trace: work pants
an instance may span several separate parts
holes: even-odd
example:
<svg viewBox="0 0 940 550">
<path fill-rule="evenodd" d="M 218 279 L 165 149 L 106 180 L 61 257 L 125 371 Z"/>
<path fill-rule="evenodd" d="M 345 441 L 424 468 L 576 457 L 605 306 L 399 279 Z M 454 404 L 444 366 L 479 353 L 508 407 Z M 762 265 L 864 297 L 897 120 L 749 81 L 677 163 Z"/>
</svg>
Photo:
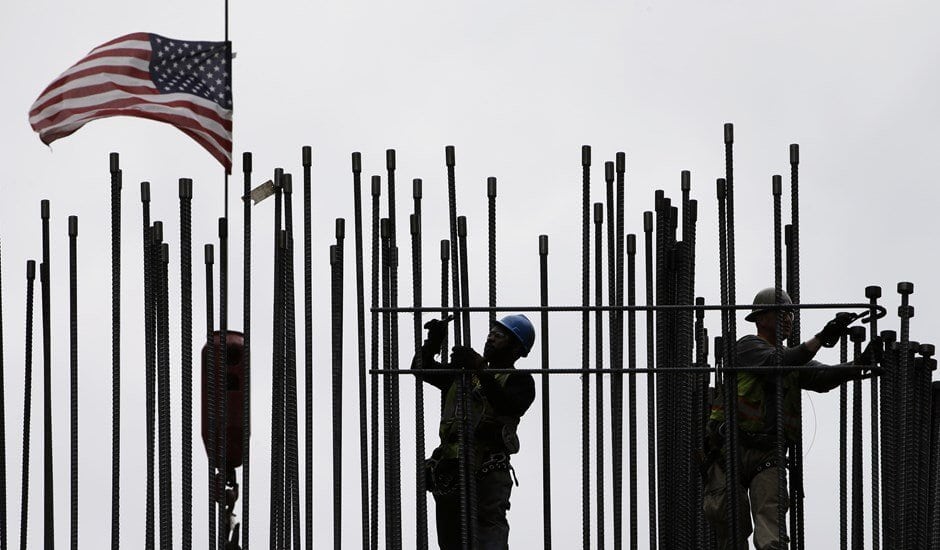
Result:
<svg viewBox="0 0 940 550">
<path fill-rule="evenodd" d="M 513 483 L 509 472 L 505 470 L 495 470 L 477 479 L 477 512 L 476 539 L 470 547 L 474 550 L 508 550 L 509 527 L 506 514 L 510 507 L 510 494 Z M 435 495 L 436 507 L 436 520 L 439 546 L 441 550 L 462 550 L 461 528 L 460 491 L 456 487 L 446 495 Z"/>
<path fill-rule="evenodd" d="M 739 525 L 739 544 L 736 548 L 731 545 L 730 527 L 727 523 L 726 507 L 730 504 L 726 488 L 723 456 L 711 464 L 708 471 L 703 507 L 705 516 L 715 531 L 719 550 L 748 550 L 747 537 L 753 533 L 754 547 L 758 550 L 782 550 L 787 548 L 788 540 L 780 541 L 777 510 L 778 500 L 778 466 L 769 467 L 754 475 L 758 466 L 776 458 L 775 449 L 759 449 L 740 447 L 738 454 L 739 458 L 738 473 L 748 483 L 739 485 L 738 497 Z M 784 500 L 783 506 L 787 507 L 788 501 Z M 753 527 L 751 521 L 753 515 Z"/>
</svg>

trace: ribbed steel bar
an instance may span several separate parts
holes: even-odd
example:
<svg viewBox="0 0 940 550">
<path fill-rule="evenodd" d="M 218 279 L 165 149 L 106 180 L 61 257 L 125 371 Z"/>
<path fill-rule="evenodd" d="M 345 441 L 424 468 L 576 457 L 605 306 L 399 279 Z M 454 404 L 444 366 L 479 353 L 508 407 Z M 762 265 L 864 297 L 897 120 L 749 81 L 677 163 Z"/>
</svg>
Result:
<svg viewBox="0 0 940 550">
<path fill-rule="evenodd" d="M 396 546 L 395 527 L 395 521 L 393 517 L 393 499 L 392 478 L 394 465 L 392 463 L 392 442 L 393 418 L 391 410 L 392 405 L 391 390 L 391 376 L 384 375 L 382 379 L 383 393 L 383 422 L 384 444 L 383 453 L 384 465 L 385 527 L 386 547 L 392 549 Z M 381 300 L 383 305 L 390 305 L 390 261 L 389 224 L 387 218 L 381 218 L 380 223 L 381 255 Z M 395 372 L 391 365 L 391 345 L 390 338 L 391 313 L 385 311 L 382 315 L 382 359 L 383 369 L 390 372 Z"/>
<path fill-rule="evenodd" d="M 465 385 L 461 395 L 463 409 L 462 422 L 464 433 L 464 444 L 462 448 L 467 469 L 466 478 L 466 495 L 468 515 L 468 535 L 471 542 L 475 545 L 477 529 L 477 482 L 475 467 L 477 463 L 475 455 L 476 448 L 471 406 L 470 380 L 465 376 L 461 376 L 461 383 Z M 460 284 L 461 304 L 466 306 L 470 304 L 469 289 L 469 277 L 467 241 L 467 222 L 465 216 L 458 216 L 457 221 L 458 248 L 460 255 Z M 462 341 L 468 347 L 471 343 L 470 316 L 469 311 L 465 311 L 462 329 Z"/>
<path fill-rule="evenodd" d="M 699 399 L 698 374 L 677 376 L 679 381 L 680 439 L 681 444 L 677 456 L 681 479 L 685 485 L 685 494 L 699 495 L 700 478 L 694 475 L 692 460 L 693 452 L 697 447 L 696 442 L 702 439 L 701 418 L 694 405 Z M 694 227 L 695 221 L 691 197 L 691 174 L 687 170 L 681 172 L 682 209 L 675 221 L 681 224 L 681 241 L 676 244 L 677 275 L 676 304 L 692 304 L 694 300 Z M 679 342 L 675 360 L 679 363 L 698 364 L 693 355 L 694 343 L 694 313 L 690 310 L 678 310 L 676 325 Z M 694 528 L 679 531 L 679 542 L 683 548 L 697 548 L 699 511 L 698 500 L 677 498 L 677 502 L 681 512 L 679 520 Z"/>
<path fill-rule="evenodd" d="M 363 223 L 362 216 L 361 167 L 361 154 L 355 151 L 352 155 L 353 190 L 354 196 L 354 218 L 356 269 L 357 328 L 359 412 L 360 460 L 361 526 L 362 550 L 370 548 L 369 470 L 367 385 L 366 374 L 365 304 L 364 291 Z M 308 482 L 308 493 L 312 493 L 312 476 L 310 470 L 312 466 L 312 443 L 307 451 L 309 464 L 307 468 Z M 306 549 L 311 550 L 311 545 Z M 313 420 L 308 418 L 311 424 Z"/>
<path fill-rule="evenodd" d="M 932 400 L 931 431 L 931 461 L 930 504 L 928 516 L 929 520 L 930 538 L 931 547 L 940 547 L 940 381 L 934 381 L 931 385 Z"/>
<path fill-rule="evenodd" d="M 603 373 L 597 372 L 596 377 L 595 402 L 596 459 L 596 509 L 597 531 L 597 548 L 601 550 L 605 547 L 604 514 L 605 503 L 604 496 L 604 400 Z M 594 203 L 594 224 L 595 228 L 594 241 L 595 303 L 600 306 L 603 302 L 603 203 Z M 603 312 L 597 311 L 595 315 L 595 362 L 597 368 L 603 368 L 604 359 Z"/>
<path fill-rule="evenodd" d="M 419 309 L 423 312 L 443 312 L 454 313 L 467 311 L 473 313 L 485 313 L 493 309 L 499 312 L 539 312 L 546 310 L 553 312 L 568 312 L 572 313 L 591 312 L 598 310 L 607 311 L 660 311 L 665 312 L 702 310 L 707 311 L 723 311 L 730 312 L 753 309 L 753 305 L 749 304 L 731 305 L 709 304 L 702 305 L 686 304 L 665 304 L 667 305 L 609 306 L 600 306 L 561 305 L 544 307 L 531 305 L 502 305 L 492 308 L 485 306 L 470 306 L 466 307 L 456 306 L 426 306 Z M 787 304 L 779 306 L 775 304 L 767 304 L 766 309 L 860 309 L 863 315 L 872 306 L 867 302 L 863 303 L 837 303 Z M 378 313 L 390 312 L 403 313 L 413 313 L 415 308 L 407 305 L 396 308 L 377 307 L 373 309 Z M 878 316 L 883 317 L 886 312 L 883 306 L 877 306 Z"/>
<path fill-rule="evenodd" d="M 207 439 L 205 443 L 207 453 L 208 475 L 208 500 L 208 549 L 216 548 L 217 533 L 216 512 L 216 486 L 215 482 L 216 470 L 215 437 L 216 426 L 215 417 L 216 385 L 217 381 L 215 377 L 217 359 L 214 337 L 214 245 L 207 243 L 204 247 L 206 314 L 206 342 L 209 356 L 207 364 L 203 366 L 204 378 L 207 382 L 203 395 L 206 402 L 204 406 L 205 421 L 207 425 Z M 154 263 L 153 258 L 153 249 L 151 246 L 151 267 Z M 151 243 L 153 237 L 151 229 Z"/>
<path fill-rule="evenodd" d="M 34 288 L 36 269 L 35 260 L 28 260 L 26 266 L 27 293 L 26 298 L 24 367 L 24 403 L 21 478 L 20 523 L 20 550 L 27 550 L 29 485 L 30 446 L 32 383 L 33 332 Z"/>
<path fill-rule="evenodd" d="M 696 375 L 697 393 L 697 398 L 693 405 L 693 412 L 695 421 L 694 430 L 697 435 L 692 451 L 696 457 L 704 457 L 706 453 L 704 442 L 707 435 L 705 431 L 705 421 L 710 412 L 709 388 L 710 380 L 707 374 Z M 708 369 L 708 333 L 704 326 L 704 311 L 696 311 L 695 316 L 694 338 L 695 342 L 695 363 L 699 368 Z M 696 537 L 695 542 L 698 547 L 711 548 L 711 530 L 701 507 L 695 506 L 695 512 Z M 692 465 L 695 484 L 695 495 L 694 504 L 704 501 L 704 482 L 701 475 L 695 477 L 695 471 L 700 470 L 698 465 Z M 695 297 L 696 304 L 704 303 L 704 297 Z"/>
<path fill-rule="evenodd" d="M 622 548 L 622 415 L 623 411 L 622 388 L 622 376 L 612 375 L 610 387 L 611 429 L 611 459 L 613 515 L 613 542 L 615 550 Z M 616 262 L 617 245 L 616 240 L 616 220 L 617 208 L 614 202 L 614 162 L 607 161 L 605 165 L 607 223 L 608 299 L 609 305 L 617 305 L 617 280 L 618 274 Z M 608 325 L 610 364 L 615 369 L 618 365 L 617 312 L 610 312 Z M 602 433 L 603 423 L 602 415 L 598 415 L 598 434 Z M 597 269 L 598 282 L 595 290 L 599 293 L 602 286 L 599 274 L 601 270 Z M 603 511 L 603 499 L 599 498 L 599 519 Z M 596 246 L 598 261 L 601 256 L 601 246 Z M 598 305 L 602 304 L 601 300 L 596 300 Z"/>
<path fill-rule="evenodd" d="M 582 546 L 585 550 L 590 548 L 591 533 L 590 448 L 590 377 L 585 373 L 581 379 L 581 393 L 582 413 L 581 417 L 582 469 Z M 582 276 L 581 285 L 583 306 L 588 306 L 590 302 L 590 184 L 591 150 L 590 146 L 584 145 L 581 152 L 582 180 Z M 590 365 L 590 316 L 586 310 L 582 312 L 581 325 L 582 340 L 581 345 L 581 357 L 582 369 L 587 370 Z"/>
<path fill-rule="evenodd" d="M 885 348 L 882 362 L 883 373 L 880 377 L 881 431 L 881 463 L 894 465 L 898 463 L 896 436 L 897 417 L 896 419 L 897 398 L 896 393 L 897 375 L 896 332 L 885 330 L 880 333 Z M 892 467 L 884 469 L 882 482 L 883 500 L 883 539 L 885 548 L 894 548 L 898 542 L 897 535 L 898 528 L 897 507 L 897 468 Z"/>
<path fill-rule="evenodd" d="M 801 304 L 800 281 L 800 236 L 799 209 L 799 144 L 790 144 L 789 149 L 791 172 L 791 202 L 791 262 L 788 272 L 790 276 L 789 284 L 791 301 L 795 304 Z M 796 433 L 796 440 L 791 451 L 791 499 L 791 516 L 790 537 L 793 550 L 801 550 L 805 547 L 804 542 L 803 491 L 803 455 L 802 428 Z M 795 308 L 790 337 L 790 346 L 801 344 L 801 311 Z M 802 418 L 802 400 L 797 400 L 795 407 L 797 418 Z"/>
<path fill-rule="evenodd" d="M 392 423 L 391 442 L 392 459 L 391 463 L 393 474 L 391 481 L 392 495 L 391 501 L 393 514 L 394 550 L 402 549 L 401 475 L 400 389 L 398 376 L 394 376 L 389 379 L 390 386 Z M 388 192 L 389 245 L 390 249 L 389 281 L 390 305 L 395 308 L 398 304 L 398 257 L 396 204 L 395 194 L 396 180 L 395 176 L 396 166 L 396 154 L 394 149 L 387 149 L 386 154 L 386 163 Z M 390 358 L 392 368 L 397 370 L 399 363 L 399 315 L 392 315 L 390 319 Z"/>
<path fill-rule="evenodd" d="M 2 308 L 2 274 L 0 274 L 0 550 L 7 550 L 8 547 L 7 495 L 6 437 L 5 422 L 5 407 L 4 360 Z"/>
<path fill-rule="evenodd" d="M 786 460 L 786 434 L 784 420 L 785 375 L 780 373 L 775 376 L 775 445 L 777 470 L 777 500 L 778 544 L 783 544 L 787 539 L 786 515 L 787 511 L 786 469 L 784 465 Z M 782 191 L 782 179 L 780 175 L 772 175 L 773 208 L 774 258 L 775 304 L 784 304 L 783 296 L 782 219 L 781 197 Z M 778 366 L 782 363 L 783 346 L 782 315 L 775 314 L 774 364 Z"/>
<path fill-rule="evenodd" d="M 336 221 L 335 233 L 336 243 L 331 249 L 331 265 L 333 269 L 331 300 L 333 308 L 333 333 L 332 348 L 333 370 L 332 374 L 333 406 L 333 480 L 334 502 L 334 548 L 338 550 L 342 547 L 341 540 L 342 524 L 341 520 L 342 500 L 342 399 L 343 377 L 342 367 L 343 359 L 343 311 L 344 299 L 343 286 L 344 282 L 343 261 L 345 233 L 345 220 L 339 217 Z"/>
<path fill-rule="evenodd" d="M 428 550 L 427 500 L 427 493 L 425 483 L 425 474 L 424 401 L 423 383 L 416 377 L 415 384 L 415 435 L 415 469 L 416 547 L 420 550 Z M 423 279 L 422 270 L 421 200 L 422 196 L 422 179 L 413 179 L 413 189 L 414 211 L 410 218 L 410 230 L 412 242 L 412 258 L 413 302 L 417 308 L 423 303 L 422 288 Z M 421 365 L 421 350 L 422 341 L 421 314 L 416 311 L 413 316 L 414 349 L 419 368 Z"/>
<path fill-rule="evenodd" d="M 653 228 L 653 212 L 645 211 L 644 216 L 646 304 L 648 308 L 646 318 L 646 337 L 647 367 L 650 372 L 646 377 L 647 391 L 647 416 L 648 482 L 649 550 L 656 550 L 658 541 L 657 530 L 657 505 L 656 448 L 656 427 L 655 388 L 656 378 L 654 370 L 655 366 L 655 332 L 654 311 L 652 307 L 654 303 Z"/>
<path fill-rule="evenodd" d="M 551 467 L 550 412 L 550 387 L 548 371 L 550 365 L 549 358 L 550 351 L 549 344 L 549 317 L 547 311 L 542 311 L 540 318 L 541 342 L 541 366 L 547 371 L 541 377 L 542 425 L 542 482 L 543 504 L 543 545 L 546 550 L 550 550 L 552 546 L 551 507 Z M 548 304 L 548 235 L 539 235 L 540 282 L 540 303 L 544 306 Z"/>
<path fill-rule="evenodd" d="M 289 503 L 289 530 L 292 535 L 292 548 L 299 550 L 301 546 L 300 479 L 297 385 L 296 326 L 296 302 L 294 266 L 294 241 L 292 194 L 292 179 L 290 174 L 285 174 L 284 188 L 285 206 L 285 316 L 285 396 L 286 400 L 285 413 L 287 433 L 285 438 L 286 454 L 285 468 L 287 473 L 287 490 L 285 497 Z M 343 222 L 337 222 L 337 238 L 341 239 L 344 233 Z M 284 514 L 288 514 L 286 506 Z"/>
<path fill-rule="evenodd" d="M 52 427 L 51 364 L 52 359 L 51 342 L 52 338 L 51 325 L 50 224 L 50 202 L 44 199 L 41 203 L 42 235 L 42 252 L 43 262 L 40 267 L 42 319 L 43 353 L 43 432 L 44 440 L 43 455 L 44 533 L 44 546 L 46 550 L 54 550 L 54 494 L 52 441 L 53 441 Z"/>
<path fill-rule="evenodd" d="M 731 321 L 735 312 L 722 310 L 722 378 L 724 411 L 727 428 L 723 444 L 726 450 L 724 454 L 724 468 L 726 488 L 726 519 L 729 539 L 732 549 L 741 543 L 741 533 L 738 523 L 739 516 L 738 485 L 735 481 L 738 476 L 737 449 L 737 373 L 733 370 L 726 370 L 729 366 L 733 367 L 736 363 L 734 359 L 735 350 L 730 342 L 734 337 L 731 331 Z M 719 235 L 719 254 L 721 297 L 722 305 L 732 304 L 729 291 L 727 225 L 726 207 L 727 183 L 725 179 L 718 179 L 717 185 Z"/>
<path fill-rule="evenodd" d="M 870 413 L 871 417 L 870 424 L 871 464 L 870 468 L 871 488 L 870 493 L 872 516 L 872 530 L 871 537 L 873 550 L 880 550 L 881 532 L 880 528 L 881 522 L 880 499 L 881 494 L 880 475 L 880 455 L 879 402 L 878 377 L 873 377 L 870 382 Z M 882 292 L 881 288 L 877 286 L 868 286 L 864 291 L 872 306 L 870 311 L 874 312 Z M 877 324 L 877 316 L 872 315 L 869 330 L 869 338 L 873 339 L 879 336 Z"/>
<path fill-rule="evenodd" d="M 243 402 L 242 421 L 242 501 L 241 546 L 242 550 L 249 550 L 250 472 L 251 393 L 251 314 L 251 200 L 250 196 L 251 188 L 252 156 L 250 152 L 244 152 L 242 161 L 243 171 L 243 260 L 243 351 L 242 360 L 243 378 L 241 386 Z"/>
<path fill-rule="evenodd" d="M 930 454 L 931 414 L 931 384 L 932 372 L 936 369 L 937 363 L 933 357 L 936 350 L 934 344 L 921 344 L 917 352 L 922 356 L 918 358 L 917 385 L 917 391 L 919 395 L 918 424 L 918 474 L 916 484 L 918 488 L 918 543 L 923 547 L 927 547 L 930 536 L 929 530 L 931 521 L 929 516 L 930 502 L 930 466 L 931 458 Z"/>
<path fill-rule="evenodd" d="M 193 187 L 191 179 L 181 178 L 179 182 L 180 230 L 180 286 L 181 292 L 180 323 L 181 385 L 181 444 L 182 522 L 181 545 L 184 550 L 191 550 L 192 546 L 192 413 L 193 408 L 192 355 L 192 208 Z"/>
<path fill-rule="evenodd" d="M 375 311 L 379 303 L 379 282 L 381 269 L 379 252 L 380 234 L 379 202 L 381 190 L 381 181 L 380 176 L 371 176 L 371 183 L 371 295 L 370 302 L 372 307 L 370 336 L 371 340 L 371 366 L 373 370 L 378 368 L 379 360 L 379 314 Z M 379 421 L 379 379 L 378 375 L 373 375 L 371 381 L 371 423 L 372 428 L 371 453 L 370 522 L 370 550 L 377 550 L 378 546 L 379 458 L 379 440 L 380 436 Z"/>
<path fill-rule="evenodd" d="M 848 412 L 847 389 L 847 382 L 841 382 L 839 389 L 839 510 L 839 518 L 840 550 L 848 550 L 848 489 L 847 468 L 848 462 L 847 425 Z M 845 363 L 847 359 L 847 339 L 844 334 L 840 341 L 840 362 Z"/>
<path fill-rule="evenodd" d="M 672 506 L 672 492 L 667 485 L 673 472 L 668 467 L 668 459 L 670 455 L 670 447 L 674 442 L 670 422 L 673 414 L 667 404 L 667 386 L 672 384 L 671 378 L 666 376 L 657 376 L 655 380 L 656 384 L 656 406 L 657 440 L 656 453 L 657 467 L 660 474 L 657 480 L 659 496 L 657 511 L 661 528 L 659 532 L 659 543 L 662 548 L 672 548 L 671 541 L 674 535 L 672 519 L 667 512 Z M 660 306 L 666 303 L 665 298 L 667 291 L 665 271 L 666 264 L 665 251 L 665 236 L 669 206 L 663 203 L 667 201 L 662 190 L 656 190 L 655 195 L 655 275 L 655 303 Z M 669 349 L 665 341 L 667 320 L 666 313 L 657 311 L 655 318 L 655 353 L 657 371 L 661 371 L 668 362 Z"/>
<path fill-rule="evenodd" d="M 899 464 L 901 493 L 899 502 L 900 530 L 900 541 L 904 548 L 914 548 L 914 512 L 912 504 L 912 491 L 910 474 L 913 469 L 911 462 L 916 443 L 913 439 L 910 427 L 911 415 L 908 407 L 900 407 L 900 457 Z M 901 282 L 897 287 L 901 302 L 898 312 L 900 319 L 900 325 L 898 345 L 899 359 L 899 394 L 907 400 L 912 389 L 910 381 L 912 368 L 911 361 L 910 320 L 913 315 L 913 308 L 909 304 L 909 297 L 913 290 L 913 283 Z"/>
<path fill-rule="evenodd" d="M 488 176 L 487 181 L 488 229 L 487 235 L 488 237 L 488 289 L 489 305 L 495 308 L 497 299 L 496 266 L 496 248 L 497 244 L 496 235 L 496 218 L 497 178 Z M 489 320 L 491 324 L 496 320 L 496 312 L 492 310 L 489 314 Z"/>
<path fill-rule="evenodd" d="M 155 257 L 155 266 L 159 271 L 157 313 L 157 380 L 158 428 L 159 451 L 158 455 L 160 518 L 160 548 L 169 548 L 173 546 L 172 479 L 172 462 L 170 414 L 170 384 L 168 275 L 169 250 L 168 244 L 160 242 L 159 255 Z"/>
<path fill-rule="evenodd" d="M 441 279 L 441 304 L 442 308 L 446 308 L 449 304 L 449 298 L 450 294 L 449 287 L 449 282 L 448 267 L 450 263 L 450 245 L 449 240 L 445 239 L 440 241 Z M 447 367 L 448 363 L 448 338 L 445 332 L 441 348 L 441 363 L 443 367 Z M 443 416 L 446 397 L 445 393 L 441 391 L 440 402 L 440 412 Z M 440 313 L 440 319 L 446 320 L 448 313 L 442 309 Z"/>
<path fill-rule="evenodd" d="M 69 294 L 70 328 L 70 431 L 71 439 L 70 456 L 70 548 L 74 550 L 78 549 L 79 529 L 79 438 L 78 385 L 79 381 L 78 362 L 78 295 L 77 258 L 78 216 L 69 216 L 68 221 L 69 249 L 69 277 L 70 285 Z M 0 369 L 0 395 L 2 395 L 2 369 Z M 2 538 L 5 542 L 6 535 L 4 524 Z M 0 410 L 2 410 L 2 401 L 0 401 Z M 1 496 L 5 497 L 5 488 Z M 5 505 L 2 513 L 5 517 Z"/>
<path fill-rule="evenodd" d="M 852 510 L 851 533 L 851 543 L 853 549 L 861 549 L 864 545 L 864 515 L 862 487 L 863 481 L 862 463 L 863 449 L 862 435 L 863 431 L 862 420 L 862 389 L 860 380 L 854 380 L 852 384 L 853 388 L 852 411 L 852 467 L 851 488 Z M 850 329 L 850 338 L 854 345 L 853 360 L 858 359 L 862 352 L 862 343 L 865 339 L 866 334 L 865 327 L 855 326 Z"/>
<path fill-rule="evenodd" d="M 615 465 L 613 470 L 615 499 L 614 504 L 614 550 L 621 550 L 623 543 L 622 513 L 623 491 L 622 463 L 623 459 L 623 375 L 618 373 L 612 376 L 613 401 L 617 409 L 617 427 L 612 426 L 612 443 L 617 450 L 617 454 L 614 458 Z M 624 302 L 624 258 L 625 224 L 624 204 L 625 200 L 625 153 L 617 152 L 615 157 L 616 183 L 616 206 L 615 261 L 616 265 L 615 290 L 615 305 L 622 306 Z M 623 312 L 615 315 L 616 323 L 615 335 L 616 341 L 615 347 L 616 365 L 618 369 L 622 369 L 624 362 L 624 340 L 623 336 L 624 320 Z M 631 478 L 631 540 L 635 540 L 633 533 L 636 515 L 633 511 L 635 497 L 633 479 Z M 631 382 L 631 399 L 635 399 L 635 376 Z M 635 429 L 635 402 L 631 401 L 634 424 Z M 631 452 L 635 444 L 635 439 L 630 442 Z M 631 471 L 635 471 L 635 465 L 631 462 Z"/>
<path fill-rule="evenodd" d="M 111 233 L 112 333 L 112 448 L 111 465 L 112 469 L 111 490 L 111 550 L 117 550 L 120 546 L 120 279 L 121 197 L 122 177 L 119 165 L 119 157 L 117 153 L 110 153 L 109 158 L 111 181 Z"/>
<path fill-rule="evenodd" d="M 225 550 L 224 546 L 229 538 L 228 527 L 228 508 L 225 493 L 226 478 L 228 473 L 227 456 L 227 422 L 228 416 L 227 381 L 228 362 L 228 306 L 228 225 L 227 216 L 218 219 L 219 255 L 219 303 L 220 359 L 217 369 L 217 421 L 221 427 L 217 431 L 218 474 L 217 481 L 219 501 L 223 516 L 227 520 L 219 522 L 220 534 L 217 541 L 218 550 Z"/>
<path fill-rule="evenodd" d="M 156 302 L 153 291 L 154 286 L 150 213 L 150 183 L 145 181 L 141 183 L 141 194 L 143 226 L 142 254 L 144 261 L 144 299 L 143 310 L 144 314 L 145 366 L 146 448 L 147 458 L 145 522 L 144 550 L 153 550 L 155 546 L 154 522 L 155 518 L 154 502 L 155 496 L 155 458 L 156 402 L 155 395 L 156 373 L 156 319 L 155 312 Z"/>
<path fill-rule="evenodd" d="M 629 453 L 628 457 L 630 486 L 629 509 L 630 537 L 629 541 L 631 550 L 637 550 L 639 542 L 638 529 L 638 478 L 637 463 L 638 455 L 637 448 L 638 444 L 637 431 L 637 398 L 636 375 L 632 372 L 628 376 L 628 415 Z M 626 241 L 627 265 L 627 305 L 632 306 L 636 304 L 636 234 L 628 234 Z M 627 315 L 627 328 L 628 334 L 627 347 L 628 369 L 636 369 L 636 312 L 631 310 Z M 622 278 L 618 283 L 622 285 Z"/>
<path fill-rule="evenodd" d="M 282 188 L 284 176 L 283 170 L 279 168 L 275 170 L 275 209 L 273 233 L 274 245 L 274 288 L 272 326 L 272 413 L 270 477 L 270 540 L 271 550 L 275 550 L 286 546 L 285 533 L 285 508 L 284 441 L 284 389 L 283 384 L 285 364 L 284 357 L 285 348 L 284 339 L 284 260 L 285 236 L 282 230 Z"/>
<path fill-rule="evenodd" d="M 313 550 L 313 319 L 312 292 L 312 218 L 311 214 L 312 150 L 311 146 L 303 146 L 302 151 L 303 179 L 303 204 L 304 274 L 304 399 L 305 417 L 304 432 L 305 452 L 304 469 L 305 486 L 304 493 L 305 513 L 304 524 L 305 528 L 304 549 Z M 359 209 L 361 205 L 359 177 L 361 169 L 354 171 L 357 215 L 361 216 Z M 368 524 L 368 509 L 363 515 L 363 549 L 368 548 L 368 532 L 365 528 Z M 360 364 L 360 393 L 364 392 L 364 364 Z M 367 481 L 363 476 L 363 505 L 367 502 Z M 357 235 L 361 258 L 361 218 Z M 364 460 L 367 455 L 363 443 L 362 454 Z M 364 418 L 360 430 L 366 430 Z M 365 410 L 361 407 L 361 414 L 365 414 Z"/>
</svg>

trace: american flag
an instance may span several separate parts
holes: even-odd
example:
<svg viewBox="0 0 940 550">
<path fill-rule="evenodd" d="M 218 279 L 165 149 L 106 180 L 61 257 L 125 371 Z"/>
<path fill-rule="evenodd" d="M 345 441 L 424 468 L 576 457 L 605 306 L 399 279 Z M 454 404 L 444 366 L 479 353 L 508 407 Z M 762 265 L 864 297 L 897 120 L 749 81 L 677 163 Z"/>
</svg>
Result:
<svg viewBox="0 0 940 550">
<path fill-rule="evenodd" d="M 71 134 L 92 120 L 119 115 L 142 117 L 171 124 L 190 136 L 215 157 L 230 173 L 232 145 L 232 105 L 230 49 L 228 42 L 182 41 L 148 33 L 133 33 L 113 40 L 99 46 L 61 75 L 45 89 L 30 108 L 29 122 L 45 145 Z"/>
</svg>

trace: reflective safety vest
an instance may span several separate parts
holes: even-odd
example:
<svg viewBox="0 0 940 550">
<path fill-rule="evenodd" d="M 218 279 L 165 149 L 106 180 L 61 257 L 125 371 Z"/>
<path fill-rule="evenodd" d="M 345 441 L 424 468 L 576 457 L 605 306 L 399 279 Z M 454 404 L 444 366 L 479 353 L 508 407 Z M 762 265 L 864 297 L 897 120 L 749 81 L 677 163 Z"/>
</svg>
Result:
<svg viewBox="0 0 940 550">
<path fill-rule="evenodd" d="M 776 428 L 774 418 L 777 411 L 769 409 L 774 407 L 774 385 L 776 374 L 760 374 L 743 371 L 737 373 L 738 389 L 737 393 L 738 427 L 741 431 L 760 433 L 773 433 Z M 793 440 L 797 438 L 801 428 L 801 421 L 797 412 L 800 397 L 799 372 L 793 371 L 783 376 L 784 390 L 784 426 L 788 439 Z M 710 419 L 717 421 L 724 421 L 725 417 L 723 397 L 720 389 L 712 405 Z"/>
<path fill-rule="evenodd" d="M 474 470 L 487 456 L 496 453 L 516 454 L 519 450 L 519 440 L 516 431 L 521 418 L 512 416 L 498 415 L 484 396 L 479 380 L 474 375 L 468 382 L 467 410 L 469 429 L 465 436 L 465 444 L 471 442 L 471 433 L 475 452 Z M 441 444 L 434 454 L 440 460 L 459 457 L 459 429 L 457 413 L 457 387 L 460 381 L 456 379 L 447 392 L 439 430 Z M 505 386 L 510 373 L 500 373 L 493 376 L 501 386 Z"/>
</svg>

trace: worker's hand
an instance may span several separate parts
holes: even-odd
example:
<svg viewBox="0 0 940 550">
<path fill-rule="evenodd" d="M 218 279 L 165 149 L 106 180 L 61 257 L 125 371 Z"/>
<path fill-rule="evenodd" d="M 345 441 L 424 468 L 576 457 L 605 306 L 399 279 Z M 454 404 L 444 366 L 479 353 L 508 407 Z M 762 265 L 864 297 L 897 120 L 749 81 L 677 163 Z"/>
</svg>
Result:
<svg viewBox="0 0 940 550">
<path fill-rule="evenodd" d="M 834 347 L 838 342 L 847 329 L 848 325 L 854 321 L 856 317 L 854 314 L 846 312 L 839 312 L 832 320 L 828 322 L 822 330 L 816 336 L 824 347 Z"/>
<path fill-rule="evenodd" d="M 883 343 L 880 337 L 874 336 L 860 355 L 853 362 L 854 364 L 862 366 L 871 365 L 874 369 L 879 365 L 882 359 L 883 351 Z"/>
<path fill-rule="evenodd" d="M 452 351 L 451 362 L 455 367 L 467 370 L 482 370 L 486 363 L 484 358 L 469 346 L 455 346 Z"/>
<path fill-rule="evenodd" d="M 425 345 L 432 349 L 439 349 L 447 336 L 447 324 L 454 318 L 450 315 L 443 319 L 439 319 L 435 318 L 430 320 L 424 324 L 424 328 L 427 329 L 427 337 L 425 341 Z"/>
</svg>

